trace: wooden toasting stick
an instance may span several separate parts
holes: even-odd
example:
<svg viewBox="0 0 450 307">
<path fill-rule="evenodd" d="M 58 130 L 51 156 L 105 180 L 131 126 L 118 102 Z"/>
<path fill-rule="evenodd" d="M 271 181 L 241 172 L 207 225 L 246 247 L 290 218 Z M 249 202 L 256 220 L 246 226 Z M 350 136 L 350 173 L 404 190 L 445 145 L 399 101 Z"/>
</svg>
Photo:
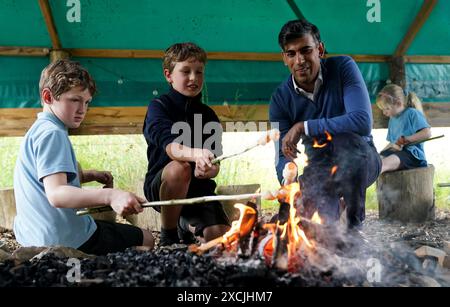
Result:
<svg viewBox="0 0 450 307">
<path fill-rule="evenodd" d="M 261 137 L 260 137 L 256 143 L 250 146 L 239 152 L 228 155 L 224 155 L 219 157 L 212 160 L 212 164 L 216 164 L 224 160 L 244 153 L 258 146 L 263 146 L 270 142 L 271 141 L 278 141 L 280 137 L 280 133 L 278 129 L 273 129 L 268 131 Z"/>
<path fill-rule="evenodd" d="M 162 206 L 187 205 L 190 205 L 215 201 L 243 200 L 253 198 L 261 197 L 261 193 L 252 193 L 250 194 L 226 195 L 215 195 L 184 199 L 178 199 L 158 201 L 148 202 L 140 205 L 143 208 Z M 88 208 L 84 210 L 78 210 L 77 213 L 78 216 L 95 213 L 105 212 L 114 210 L 109 206 L 104 206 L 102 207 Z"/>
</svg>

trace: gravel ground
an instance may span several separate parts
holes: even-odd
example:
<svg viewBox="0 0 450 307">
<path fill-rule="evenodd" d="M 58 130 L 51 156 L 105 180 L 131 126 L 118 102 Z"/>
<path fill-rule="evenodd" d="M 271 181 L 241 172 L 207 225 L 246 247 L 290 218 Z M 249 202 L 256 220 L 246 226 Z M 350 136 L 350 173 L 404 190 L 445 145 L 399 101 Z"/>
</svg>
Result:
<svg viewBox="0 0 450 307">
<path fill-rule="evenodd" d="M 0 264 L 0 286 L 174 286 L 178 287 L 191 286 L 272 286 L 276 287 L 291 286 L 432 286 L 436 285 L 450 286 L 450 271 L 438 267 L 435 261 L 421 261 L 414 254 L 414 249 L 423 245 L 441 248 L 444 240 L 448 241 L 450 237 L 450 211 L 437 211 L 436 220 L 421 224 L 403 224 L 378 220 L 377 212 L 368 212 L 361 239 L 366 241 L 362 244 L 354 245 L 343 252 L 335 253 L 326 243 L 324 248 L 319 247 L 315 255 L 305 257 L 302 269 L 297 273 L 290 273 L 268 268 L 260 257 L 253 257 L 249 259 L 237 258 L 215 253 L 206 254 L 201 256 L 186 252 L 186 246 L 181 245 L 170 248 L 157 248 L 153 251 L 143 251 L 131 249 L 121 253 L 81 260 L 82 274 L 80 283 L 71 283 L 66 280 L 67 266 L 67 259 L 61 259 L 49 253 L 37 260 L 20 263 L 8 260 Z M 368 283 L 368 262 L 370 258 L 378 259 L 384 268 L 380 283 Z M 0 248 L 10 253 L 19 247 L 11 230 L 0 229 Z M 158 245 L 158 233 L 154 233 Z"/>
</svg>

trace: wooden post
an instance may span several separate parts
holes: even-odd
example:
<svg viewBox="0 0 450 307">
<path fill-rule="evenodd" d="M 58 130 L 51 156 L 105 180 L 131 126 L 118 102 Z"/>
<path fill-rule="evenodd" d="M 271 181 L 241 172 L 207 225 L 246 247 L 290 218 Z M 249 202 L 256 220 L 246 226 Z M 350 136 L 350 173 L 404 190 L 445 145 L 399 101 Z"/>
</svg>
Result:
<svg viewBox="0 0 450 307">
<path fill-rule="evenodd" d="M 14 192 L 13 188 L 7 188 L 3 189 L 0 189 L 0 227 L 11 229 L 13 228 L 13 222 L 16 215 L 16 210 Z"/>
<path fill-rule="evenodd" d="M 405 61 L 405 58 L 402 56 L 393 56 L 390 62 L 390 78 L 391 82 L 405 89 L 406 85 Z"/>
<path fill-rule="evenodd" d="M 58 50 L 54 49 L 56 50 L 51 50 L 49 54 L 50 60 L 51 64 L 52 63 L 58 60 L 63 59 L 69 59 L 70 57 L 70 55 L 67 51 L 63 50 Z"/>
<path fill-rule="evenodd" d="M 405 222 L 422 222 L 435 218 L 435 209 L 433 183 L 434 169 L 433 164 L 426 167 L 418 168 L 407 170 L 388 172 L 384 173 L 378 178 L 376 186 L 379 209 L 379 215 L 380 219 L 390 219 Z"/>
</svg>

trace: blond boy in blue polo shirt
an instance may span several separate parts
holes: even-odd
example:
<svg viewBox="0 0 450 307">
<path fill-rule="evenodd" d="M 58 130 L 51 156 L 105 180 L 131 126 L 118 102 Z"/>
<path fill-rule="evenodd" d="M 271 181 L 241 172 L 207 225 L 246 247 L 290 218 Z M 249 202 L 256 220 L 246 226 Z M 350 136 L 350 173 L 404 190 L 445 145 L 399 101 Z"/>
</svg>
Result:
<svg viewBox="0 0 450 307">
<path fill-rule="evenodd" d="M 93 220 L 92 216 L 76 216 L 76 210 L 80 208 L 109 205 L 119 214 L 124 215 L 138 213 L 143 210 L 140 204 L 145 201 L 134 194 L 111 188 L 86 190 L 81 188 L 81 183 L 92 181 L 96 181 L 112 188 L 113 177 L 110 172 L 80 169 L 68 135 L 68 128 L 78 128 L 86 115 L 87 108 L 96 90 L 95 82 L 87 71 L 76 62 L 68 60 L 59 60 L 45 67 L 41 75 L 39 86 L 41 102 L 43 106 L 43 112 L 38 114 L 38 118 L 26 134 L 21 146 L 14 173 L 14 185 L 17 213 L 14 223 L 14 232 L 19 243 L 23 246 L 49 246 L 60 245 L 75 248 L 90 254 L 104 254 L 123 250 L 128 247 L 141 245 L 153 247 L 154 241 L 150 232 L 133 226 Z"/>
</svg>

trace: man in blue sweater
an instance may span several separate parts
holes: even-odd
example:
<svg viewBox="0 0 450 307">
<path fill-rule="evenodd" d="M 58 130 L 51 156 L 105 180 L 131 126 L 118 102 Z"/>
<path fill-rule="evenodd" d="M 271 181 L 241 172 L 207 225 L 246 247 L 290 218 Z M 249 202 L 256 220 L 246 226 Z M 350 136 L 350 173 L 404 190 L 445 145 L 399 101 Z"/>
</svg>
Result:
<svg viewBox="0 0 450 307">
<path fill-rule="evenodd" d="M 276 168 L 279 180 L 282 181 L 282 172 L 285 164 L 297 157 L 297 145 L 301 137 L 308 157 L 308 163 L 299 179 L 303 195 L 303 215 L 310 218 L 315 211 L 328 223 L 339 220 L 339 198 L 343 196 L 347 209 L 348 228 L 359 228 L 365 217 L 365 200 L 366 190 L 377 178 L 381 169 L 381 161 L 374 146 L 371 135 L 372 119 L 371 107 L 368 93 L 361 74 L 352 58 L 345 56 L 334 57 L 323 59 L 325 49 L 317 27 L 305 20 L 294 20 L 286 23 L 281 29 L 278 39 L 282 52 L 284 62 L 292 74 L 273 92 L 270 104 L 270 121 L 274 124 L 278 124 L 281 134 L 281 145 L 276 148 L 278 156 Z"/>
</svg>

